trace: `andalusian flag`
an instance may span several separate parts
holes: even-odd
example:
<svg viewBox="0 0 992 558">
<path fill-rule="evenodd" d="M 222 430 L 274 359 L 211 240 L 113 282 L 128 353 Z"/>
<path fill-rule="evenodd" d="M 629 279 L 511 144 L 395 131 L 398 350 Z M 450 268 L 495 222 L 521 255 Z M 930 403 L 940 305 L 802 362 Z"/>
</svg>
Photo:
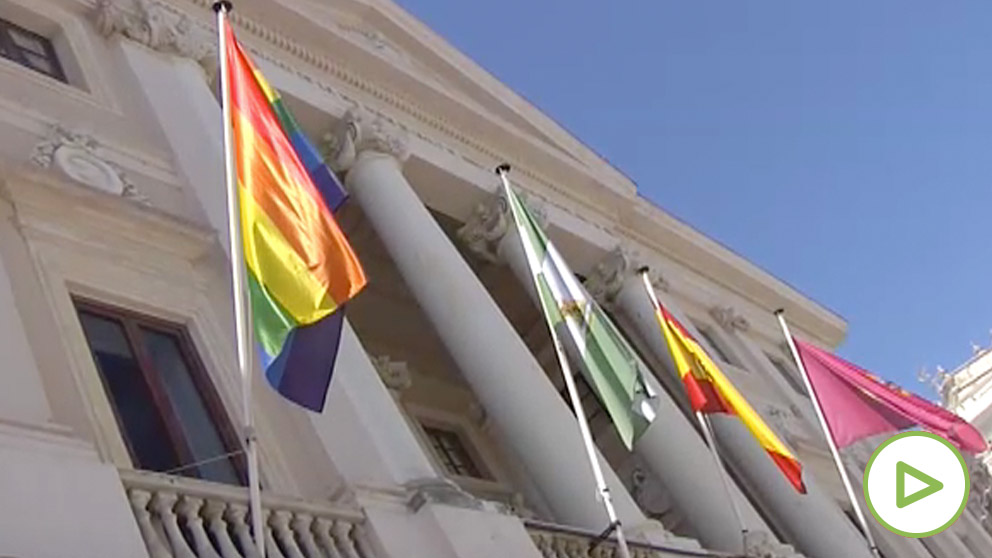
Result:
<svg viewBox="0 0 992 558">
<path fill-rule="evenodd" d="M 231 111 L 243 239 L 254 334 L 268 381 L 285 397 L 315 412 L 322 411 L 333 368 L 343 321 L 342 305 L 366 285 L 364 271 L 331 213 L 346 199 L 342 188 L 293 119 L 279 97 L 254 66 L 229 25 L 225 24 Z"/>
<path fill-rule="evenodd" d="M 772 431 L 716 365 L 700 345 L 676 319 L 659 304 L 656 308 L 656 315 L 680 377 L 684 384 L 692 410 L 705 413 L 724 413 L 737 415 L 797 491 L 805 495 L 806 489 L 802 479 L 802 466 L 797 459 Z"/>
<path fill-rule="evenodd" d="M 646 367 L 603 311 L 588 295 L 526 207 L 512 190 L 506 185 L 506 195 L 537 288 L 542 309 L 552 327 L 569 339 L 582 364 L 581 368 L 585 378 L 610 416 L 623 442 L 629 449 L 654 418 L 656 408 L 654 394 L 645 380 Z"/>
</svg>

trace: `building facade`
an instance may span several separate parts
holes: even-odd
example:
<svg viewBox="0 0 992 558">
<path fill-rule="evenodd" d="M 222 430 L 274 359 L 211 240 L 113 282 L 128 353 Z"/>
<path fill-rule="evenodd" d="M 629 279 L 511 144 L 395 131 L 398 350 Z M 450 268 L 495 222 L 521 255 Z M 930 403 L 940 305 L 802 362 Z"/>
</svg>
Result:
<svg viewBox="0 0 992 558">
<path fill-rule="evenodd" d="M 623 446 L 586 385 L 586 410 L 619 515 L 638 556 L 869 557 L 772 312 L 784 307 L 796 334 L 831 349 L 843 341 L 844 320 L 642 198 L 630 180 L 399 7 L 385 0 L 239 0 L 231 19 L 237 33 L 312 139 L 321 143 L 352 197 L 337 216 L 367 270 L 371 284 L 347 309 L 348 319 L 324 413 L 309 413 L 281 399 L 254 373 L 252 402 L 260 451 L 267 556 L 291 558 L 575 558 L 612 555 L 613 542 L 596 540 L 607 524 L 543 320 L 532 298 L 522 251 L 497 193 L 496 164 L 511 163 L 512 177 L 569 263 L 650 363 L 661 399 L 658 417 L 631 452 Z M 214 18 L 209 0 L 0 0 L 0 448 L 0 557 L 251 557 L 241 425 L 241 382 L 235 358 Z M 674 375 L 636 269 L 648 264 L 658 296 L 709 349 L 735 384 L 804 462 L 809 494 L 798 495 L 735 418 L 715 417 L 714 430 L 731 481 L 728 495 Z M 885 557 L 977 558 L 992 554 L 992 537 L 971 509 L 952 529 L 922 541 L 875 530 Z M 865 448 L 855 448 L 849 463 L 854 470 L 866 462 Z M 727 498 L 737 501 L 748 531 L 745 537 Z"/>
</svg>

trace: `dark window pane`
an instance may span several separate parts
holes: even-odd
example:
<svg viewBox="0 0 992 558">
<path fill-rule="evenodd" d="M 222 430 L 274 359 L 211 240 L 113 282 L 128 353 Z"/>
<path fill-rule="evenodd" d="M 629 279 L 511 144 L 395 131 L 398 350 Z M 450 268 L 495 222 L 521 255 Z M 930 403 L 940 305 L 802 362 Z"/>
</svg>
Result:
<svg viewBox="0 0 992 558">
<path fill-rule="evenodd" d="M 0 19 L 0 56 L 61 81 L 66 81 L 52 44 L 49 39 L 6 21 Z"/>
<path fill-rule="evenodd" d="M 449 474 L 479 478 L 485 478 L 472 458 L 458 433 L 447 430 L 425 426 L 424 430 L 442 465 Z"/>
<path fill-rule="evenodd" d="M 215 460 L 198 466 L 199 477 L 208 480 L 240 485 L 240 479 L 230 458 L 218 458 L 229 452 L 202 396 L 191 374 L 191 370 L 175 337 L 158 331 L 142 328 L 141 335 L 145 348 L 155 370 L 159 375 L 195 462 Z"/>
<path fill-rule="evenodd" d="M 133 457 L 140 468 L 158 471 L 166 471 L 179 467 L 180 461 L 167 432 L 163 418 L 158 412 L 152 394 L 142 374 L 141 369 L 127 340 L 123 328 L 119 322 L 87 313 L 81 311 L 80 318 L 85 334 L 101 377 L 116 412 Z"/>
<path fill-rule="evenodd" d="M 9 31 L 13 44 L 21 49 L 38 54 L 43 55 L 46 53 L 46 46 L 44 40 L 37 36 L 23 31 L 11 28 Z"/>
<path fill-rule="evenodd" d="M 24 52 L 22 54 L 30 67 L 42 73 L 51 75 L 55 72 L 51 62 L 46 57 L 32 53 Z"/>
</svg>

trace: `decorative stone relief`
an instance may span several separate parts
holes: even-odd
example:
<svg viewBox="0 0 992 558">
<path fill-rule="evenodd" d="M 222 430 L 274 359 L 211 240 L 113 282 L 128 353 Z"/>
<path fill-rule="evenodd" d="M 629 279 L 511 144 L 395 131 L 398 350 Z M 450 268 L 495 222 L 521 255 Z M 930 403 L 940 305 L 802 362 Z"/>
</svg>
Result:
<svg viewBox="0 0 992 558">
<path fill-rule="evenodd" d="M 745 548 L 745 555 L 749 558 L 802 558 L 802 555 L 795 551 L 791 546 L 780 543 L 769 533 L 765 531 L 750 531 L 746 533 L 744 540 Z"/>
<path fill-rule="evenodd" d="M 482 201 L 475 205 L 472 212 L 464 224 L 457 232 L 457 237 L 467 248 L 484 260 L 491 263 L 501 263 L 498 251 L 499 244 L 510 229 L 512 217 L 509 213 L 509 207 L 501 186 L 495 193 L 490 194 Z M 517 193 L 543 229 L 547 226 L 547 214 L 544 205 L 536 202 L 533 197 L 524 192 Z"/>
<path fill-rule="evenodd" d="M 451 480 L 443 478 L 429 478 L 408 482 L 406 487 L 410 495 L 408 506 L 415 512 L 426 504 L 439 504 L 470 509 L 481 510 L 483 506 L 482 502 L 462 489 Z"/>
<path fill-rule="evenodd" d="M 730 332 L 739 331 L 743 333 L 747 332 L 750 326 L 749 321 L 737 312 L 734 308 L 727 306 L 715 306 L 710 309 L 710 314 L 719 325 L 724 329 Z"/>
<path fill-rule="evenodd" d="M 595 266 L 585 282 L 585 286 L 590 295 L 603 304 L 608 306 L 612 305 L 629 277 L 640 269 L 643 265 L 640 255 L 634 251 L 621 245 L 617 245 L 609 252 Z M 649 271 L 649 279 L 655 288 L 667 292 L 670 287 L 668 283 L 660 274 Z"/>
<path fill-rule="evenodd" d="M 402 164 L 410 156 L 406 131 L 400 126 L 383 115 L 362 107 L 354 107 L 349 109 L 335 130 L 325 135 L 324 140 L 329 162 L 335 170 L 342 171 L 349 169 L 354 163 L 358 155 L 365 150 L 391 155 Z"/>
<path fill-rule="evenodd" d="M 987 529 L 992 529 L 992 475 L 989 464 L 980 455 L 978 459 L 966 458 L 969 464 L 971 483 L 971 489 L 967 506 Z"/>
<path fill-rule="evenodd" d="M 378 356 L 371 358 L 372 363 L 385 386 L 393 392 L 401 392 L 412 386 L 412 377 L 407 363 L 403 362 L 393 361 L 389 356 Z"/>
<path fill-rule="evenodd" d="M 764 408 L 764 413 L 762 413 L 775 431 L 785 437 L 788 442 L 794 444 L 797 437 L 793 431 L 796 426 L 793 413 L 771 404 L 766 404 Z"/>
<path fill-rule="evenodd" d="M 187 16 L 174 11 L 163 4 L 152 0 L 98 0 L 94 15 L 94 21 L 98 30 L 103 36 L 108 37 L 118 34 L 155 50 L 189 58 L 201 64 L 210 78 L 217 68 L 215 40 L 208 36 L 207 29 L 197 30 Z"/>
<path fill-rule="evenodd" d="M 120 167 L 108 161 L 100 155 L 100 143 L 90 135 L 65 129 L 56 124 L 51 129 L 47 138 L 35 146 L 30 157 L 31 162 L 37 166 L 46 169 L 54 167 L 71 179 L 81 184 L 100 191 L 134 200 L 144 205 L 149 205 L 149 199 L 138 192 L 136 188 L 128 179 Z"/>
</svg>

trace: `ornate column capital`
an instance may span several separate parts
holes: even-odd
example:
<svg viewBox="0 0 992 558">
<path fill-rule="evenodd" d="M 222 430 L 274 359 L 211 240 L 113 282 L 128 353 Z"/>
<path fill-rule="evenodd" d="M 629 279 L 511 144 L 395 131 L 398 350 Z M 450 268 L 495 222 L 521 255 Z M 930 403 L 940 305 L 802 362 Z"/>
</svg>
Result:
<svg viewBox="0 0 992 558">
<path fill-rule="evenodd" d="M 398 394 L 412 386 L 412 376 L 409 368 L 406 362 L 393 361 L 389 356 L 377 356 L 370 359 L 384 385 L 394 394 Z"/>
<path fill-rule="evenodd" d="M 618 244 L 603 257 L 595 266 L 585 282 L 585 286 L 590 295 L 606 306 L 612 305 L 629 277 L 636 273 L 644 264 L 640 254 L 629 248 Z M 649 277 L 653 286 L 657 289 L 668 292 L 670 285 L 661 274 L 656 272 L 649 272 Z"/>
<path fill-rule="evenodd" d="M 729 332 L 738 331 L 745 333 L 749 330 L 750 324 L 748 320 L 737 312 L 733 307 L 717 305 L 711 308 L 709 312 L 715 321 L 724 329 Z"/>
<path fill-rule="evenodd" d="M 491 263 L 502 263 L 498 249 L 500 243 L 510 229 L 513 219 L 509 212 L 509 205 L 501 186 L 493 193 L 487 194 L 485 198 L 474 206 L 472 211 L 465 223 L 456 233 L 459 240 L 471 251 L 484 260 Z M 525 193 L 518 192 L 522 200 L 543 229 L 547 224 L 547 216 L 545 206 Z"/>
<path fill-rule="evenodd" d="M 211 67 L 216 69 L 216 46 L 206 32 L 197 32 L 188 17 L 154 0 L 99 0 L 93 14 L 93 19 L 99 33 L 105 37 L 120 35 L 158 51 L 189 58 L 201 64 L 209 74 Z"/>
<path fill-rule="evenodd" d="M 409 155 L 408 136 L 404 129 L 386 116 L 363 107 L 354 107 L 349 109 L 336 128 L 323 137 L 329 162 L 335 170 L 346 171 L 355 163 L 362 152 L 373 152 L 392 156 L 401 164 L 405 162 Z"/>
</svg>

